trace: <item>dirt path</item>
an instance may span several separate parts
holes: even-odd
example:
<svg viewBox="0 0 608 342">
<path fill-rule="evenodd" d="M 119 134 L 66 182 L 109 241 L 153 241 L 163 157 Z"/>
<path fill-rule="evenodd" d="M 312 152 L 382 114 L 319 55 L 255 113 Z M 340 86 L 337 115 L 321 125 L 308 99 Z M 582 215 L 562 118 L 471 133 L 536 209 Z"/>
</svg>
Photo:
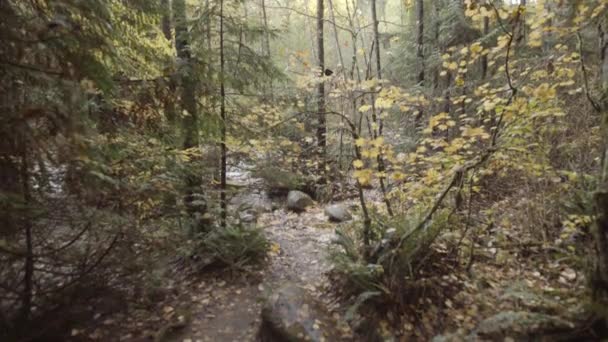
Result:
<svg viewBox="0 0 608 342">
<path fill-rule="evenodd" d="M 321 207 L 316 206 L 301 214 L 290 213 L 280 209 L 262 215 L 257 223 L 263 227 L 272 245 L 268 266 L 259 273 L 258 281 L 239 279 L 230 281 L 217 279 L 210 282 L 200 284 L 201 293 L 193 298 L 192 319 L 190 324 L 177 335 L 166 340 L 173 342 L 218 341 L 254 341 L 260 324 L 260 315 L 263 299 L 270 289 L 274 288 L 285 282 L 295 283 L 305 288 L 330 308 L 337 309 L 326 291 L 328 284 L 326 273 L 330 268 L 327 258 L 327 248 L 335 234 L 335 224 L 328 223 Z"/>
</svg>

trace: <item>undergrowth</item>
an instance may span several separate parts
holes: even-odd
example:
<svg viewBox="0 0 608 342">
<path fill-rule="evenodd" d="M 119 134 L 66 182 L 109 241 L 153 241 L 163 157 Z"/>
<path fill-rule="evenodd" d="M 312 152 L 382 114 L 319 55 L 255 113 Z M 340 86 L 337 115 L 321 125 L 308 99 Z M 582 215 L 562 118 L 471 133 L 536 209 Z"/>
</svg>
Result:
<svg viewBox="0 0 608 342">
<path fill-rule="evenodd" d="M 419 291 L 433 286 L 432 282 L 427 281 L 427 274 L 433 274 L 430 270 L 437 265 L 435 261 L 443 259 L 444 266 L 450 264 L 442 253 L 431 247 L 437 239 L 449 226 L 449 210 L 441 210 L 437 212 L 434 219 L 420 229 L 420 223 L 424 216 L 422 210 L 412 210 L 409 212 L 392 217 L 377 216 L 372 225 L 374 239 L 372 251 L 366 253 L 364 246 L 360 243 L 361 239 L 355 232 L 360 231 L 358 227 L 361 223 L 357 222 L 336 231 L 337 236 L 330 250 L 330 259 L 334 266 L 332 275 L 337 282 L 342 284 L 340 288 L 344 297 L 350 298 L 351 305 L 346 318 L 351 321 L 355 316 L 356 312 L 365 308 L 382 307 L 387 311 L 399 312 L 404 310 L 406 305 L 417 303 Z"/>
<path fill-rule="evenodd" d="M 262 229 L 258 227 L 253 227 L 240 223 L 235 223 L 224 228 L 216 228 L 210 232 L 200 237 L 200 243 L 199 250 L 203 253 L 212 265 L 223 267 L 227 267 L 233 269 L 241 269 L 248 265 L 254 264 L 262 261 L 265 257 L 270 244 L 263 233 Z"/>
</svg>

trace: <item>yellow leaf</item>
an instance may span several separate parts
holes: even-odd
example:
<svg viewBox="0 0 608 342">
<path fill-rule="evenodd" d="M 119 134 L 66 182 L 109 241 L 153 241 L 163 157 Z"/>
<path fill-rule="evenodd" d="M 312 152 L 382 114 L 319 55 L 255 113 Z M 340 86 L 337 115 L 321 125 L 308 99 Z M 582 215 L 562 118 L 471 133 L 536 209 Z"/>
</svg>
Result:
<svg viewBox="0 0 608 342">
<path fill-rule="evenodd" d="M 365 170 L 358 170 L 353 173 L 353 175 L 358 181 L 361 185 L 366 185 L 370 183 L 372 175 L 372 171 L 368 169 L 363 169 Z"/>
<path fill-rule="evenodd" d="M 364 105 L 359 108 L 359 112 L 366 112 L 370 110 L 371 109 L 371 105 Z"/>
<path fill-rule="evenodd" d="M 471 52 L 476 54 L 481 52 L 483 50 L 483 46 L 479 43 L 474 43 L 471 47 Z"/>
<path fill-rule="evenodd" d="M 376 147 L 381 147 L 383 145 L 384 141 L 384 137 L 377 137 L 376 139 L 372 140 L 371 144 Z"/>
</svg>

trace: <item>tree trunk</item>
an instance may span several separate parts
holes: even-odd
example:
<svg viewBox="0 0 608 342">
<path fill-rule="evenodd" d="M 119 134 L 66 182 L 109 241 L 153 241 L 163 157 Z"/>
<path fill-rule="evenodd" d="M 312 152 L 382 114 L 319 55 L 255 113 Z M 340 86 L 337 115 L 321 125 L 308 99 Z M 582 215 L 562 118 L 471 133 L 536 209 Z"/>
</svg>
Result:
<svg viewBox="0 0 608 342">
<path fill-rule="evenodd" d="M 487 54 L 483 54 L 481 58 L 481 78 L 484 79 L 487 77 L 488 65 L 488 58 Z M 486 16 L 483 19 L 483 34 L 486 38 L 489 33 L 489 18 L 490 17 Z"/>
<path fill-rule="evenodd" d="M 418 86 L 424 86 L 425 76 L 424 46 L 424 0 L 417 0 L 416 4 L 417 34 L 417 55 L 419 71 L 416 79 Z M 415 126 L 419 128 L 421 120 L 424 115 L 422 108 L 420 108 L 415 118 Z"/>
<path fill-rule="evenodd" d="M 270 40 L 270 34 L 268 21 L 265 0 L 261 0 L 261 5 L 263 21 L 264 28 L 265 32 L 264 39 L 265 56 L 270 60 L 271 59 Z M 270 98 L 272 99 L 274 98 L 273 81 L 272 76 L 269 81 Z"/>
<path fill-rule="evenodd" d="M 417 83 L 422 86 L 424 85 L 425 75 L 424 47 L 424 0 L 417 0 L 417 55 L 420 69 L 417 78 Z"/>
<path fill-rule="evenodd" d="M 524 11 L 520 16 L 519 31 L 516 43 L 518 44 L 527 42 L 526 41 L 527 30 L 526 23 L 526 17 L 525 19 L 526 12 L 527 0 L 520 0 L 519 10 L 523 10 Z"/>
<path fill-rule="evenodd" d="M 167 40 L 172 41 L 171 24 L 171 7 L 170 0 L 161 0 L 161 3 L 160 3 L 162 15 L 161 20 L 161 29 L 164 35 Z"/>
<path fill-rule="evenodd" d="M 325 167 L 326 149 L 326 130 L 325 87 L 324 82 L 322 79 L 318 86 L 318 117 L 317 138 L 320 161 L 319 159 L 319 166 L 322 174 L 326 173 Z M 321 80 L 324 76 L 325 67 L 324 50 L 324 0 L 317 0 L 317 39 L 318 61 Z"/>
<path fill-rule="evenodd" d="M 227 160 L 227 147 L 226 143 L 227 135 L 227 121 L 225 101 L 226 96 L 225 89 L 225 79 L 224 81 L 225 69 L 224 42 L 224 24 L 223 15 L 224 1 L 220 0 L 220 82 L 220 97 L 221 135 L 221 166 L 220 175 L 221 197 L 220 201 L 221 211 L 221 226 L 226 229 L 227 211 L 226 186 Z"/>
<path fill-rule="evenodd" d="M 380 50 L 379 27 L 379 22 L 377 17 L 377 13 L 376 0 L 371 0 L 371 9 L 372 17 L 374 32 L 375 46 L 376 68 L 376 75 L 378 79 L 382 79 L 381 68 L 381 55 Z"/>
<path fill-rule="evenodd" d="M 193 69 L 189 45 L 189 34 L 187 25 L 186 8 L 185 0 L 173 0 L 172 4 L 173 10 L 175 30 L 175 44 L 178 58 L 182 61 L 179 75 L 182 90 L 181 95 L 181 103 L 182 107 L 185 112 L 182 121 L 182 125 L 184 137 L 183 148 L 185 150 L 198 147 L 199 143 L 198 134 L 198 117 L 196 97 L 196 79 L 193 73 Z M 185 180 L 185 193 L 184 202 L 187 210 L 194 223 L 193 228 L 203 231 L 205 227 L 203 218 L 206 208 L 202 194 L 202 181 L 198 171 L 189 170 L 186 175 Z"/>
<path fill-rule="evenodd" d="M 440 40 L 440 30 L 441 26 L 440 15 L 440 7 L 439 9 L 440 4 L 434 2 L 434 10 L 436 18 L 435 27 L 435 32 L 434 43 L 436 48 L 440 48 L 439 38 Z M 435 90 L 439 89 L 440 81 L 440 75 L 441 65 L 439 65 L 434 69 L 433 82 L 433 87 Z"/>
<path fill-rule="evenodd" d="M 17 319 L 18 326 L 24 326 L 30 317 L 32 306 L 34 271 L 34 259 L 33 246 L 32 225 L 30 219 L 28 210 L 24 210 L 22 220 L 22 224 L 24 232 L 26 247 L 25 252 L 24 269 L 23 290 L 21 294 L 21 305 Z M 21 159 L 21 177 L 22 186 L 23 204 L 26 209 L 31 204 L 30 181 L 27 151 L 27 145 L 25 137 L 21 141 L 22 146 Z"/>
<path fill-rule="evenodd" d="M 344 71 L 345 69 L 345 65 L 339 37 L 333 3 L 333 0 L 329 0 L 330 12 L 334 35 L 334 38 L 339 59 L 341 69 L 338 76 L 342 78 L 343 81 L 345 81 L 345 75 Z M 341 128 L 339 135 L 339 144 L 338 167 L 342 170 L 343 145 L 344 147 L 343 134 L 344 132 Z M 344 115 L 344 101 L 342 101 L 341 111 Z M 344 121 L 342 117 L 340 127 L 343 127 Z"/>
<path fill-rule="evenodd" d="M 175 80 L 171 77 L 168 86 L 169 96 L 165 99 L 164 104 L 164 112 L 165 116 L 172 127 L 176 120 L 177 115 L 175 109 L 174 96 L 176 89 Z M 162 13 L 161 22 L 161 29 L 166 39 L 170 42 L 173 40 L 171 29 L 171 7 L 170 0 L 161 0 L 161 9 Z"/>
<path fill-rule="evenodd" d="M 378 28 L 379 26 L 379 22 L 377 17 L 376 0 L 371 0 L 371 9 L 374 32 L 374 40 L 376 63 L 376 75 L 377 79 L 381 79 L 381 65 L 379 32 Z M 378 127 L 378 132 L 377 136 L 382 136 L 383 124 L 382 119 L 377 116 L 375 104 L 375 97 L 372 93 L 371 100 L 373 121 L 377 123 Z M 384 178 L 380 178 L 379 182 L 383 196 L 383 201 L 384 201 L 389 215 L 393 217 L 393 212 L 388 197 Z M 385 166 L 381 155 L 377 156 L 378 170 L 379 174 L 383 174 L 385 170 Z"/>
<path fill-rule="evenodd" d="M 601 85 L 603 92 L 603 98 L 601 99 L 602 121 L 602 131 L 603 146 L 601 160 L 601 166 L 598 185 L 595 195 L 596 223 L 594 232 L 596 255 L 592 286 L 594 300 L 597 307 L 608 307 L 608 30 L 605 29 L 608 24 L 608 18 L 606 18 L 599 26 L 600 50 Z M 605 311 L 599 313 L 605 325 L 608 325 L 608 316 Z"/>
</svg>

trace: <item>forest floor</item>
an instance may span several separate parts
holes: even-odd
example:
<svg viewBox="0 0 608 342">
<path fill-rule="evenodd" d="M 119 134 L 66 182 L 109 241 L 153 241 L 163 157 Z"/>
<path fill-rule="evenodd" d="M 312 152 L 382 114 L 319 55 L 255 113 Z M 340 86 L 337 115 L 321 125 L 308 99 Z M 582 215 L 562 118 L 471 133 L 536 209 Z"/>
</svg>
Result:
<svg viewBox="0 0 608 342">
<path fill-rule="evenodd" d="M 263 227 L 271 246 L 265 266 L 250 269 L 198 275 L 176 273 L 169 286 L 170 294 L 145 309 L 97 319 L 94 330 L 77 331 L 77 337 L 88 336 L 87 340 L 178 342 L 215 341 L 255 341 L 261 322 L 261 308 L 270 291 L 287 282 L 294 283 L 306 289 L 327 307 L 337 320 L 343 322 L 343 316 L 348 307 L 336 298 L 327 274 L 331 267 L 327 259 L 329 246 L 334 236 L 337 224 L 328 222 L 321 205 L 317 204 L 301 214 L 289 212 L 282 208 L 260 215 L 258 225 Z M 442 273 L 429 275 L 428 281 L 438 290 L 420 294 L 400 320 L 400 326 L 381 324 L 381 335 L 396 336 L 398 340 L 427 340 L 438 334 L 456 331 L 466 334 L 480 328 L 484 320 L 502 312 L 566 313 L 563 321 L 558 322 L 567 326 L 581 306 L 585 285 L 583 269 L 575 269 L 553 251 L 540 245 L 527 245 L 525 232 L 516 229 L 508 232 L 507 243 L 496 237 L 496 232 L 491 230 L 475 232 L 474 263 L 466 270 L 466 259 L 457 266 Z M 439 254 L 448 255 L 450 250 L 440 241 L 434 246 Z M 343 329 L 342 334 L 349 339 L 360 340 L 349 331 Z M 355 200 L 346 200 L 343 204 L 348 207 L 355 206 Z M 434 263 L 442 264 L 442 260 L 429 260 Z"/>
</svg>

